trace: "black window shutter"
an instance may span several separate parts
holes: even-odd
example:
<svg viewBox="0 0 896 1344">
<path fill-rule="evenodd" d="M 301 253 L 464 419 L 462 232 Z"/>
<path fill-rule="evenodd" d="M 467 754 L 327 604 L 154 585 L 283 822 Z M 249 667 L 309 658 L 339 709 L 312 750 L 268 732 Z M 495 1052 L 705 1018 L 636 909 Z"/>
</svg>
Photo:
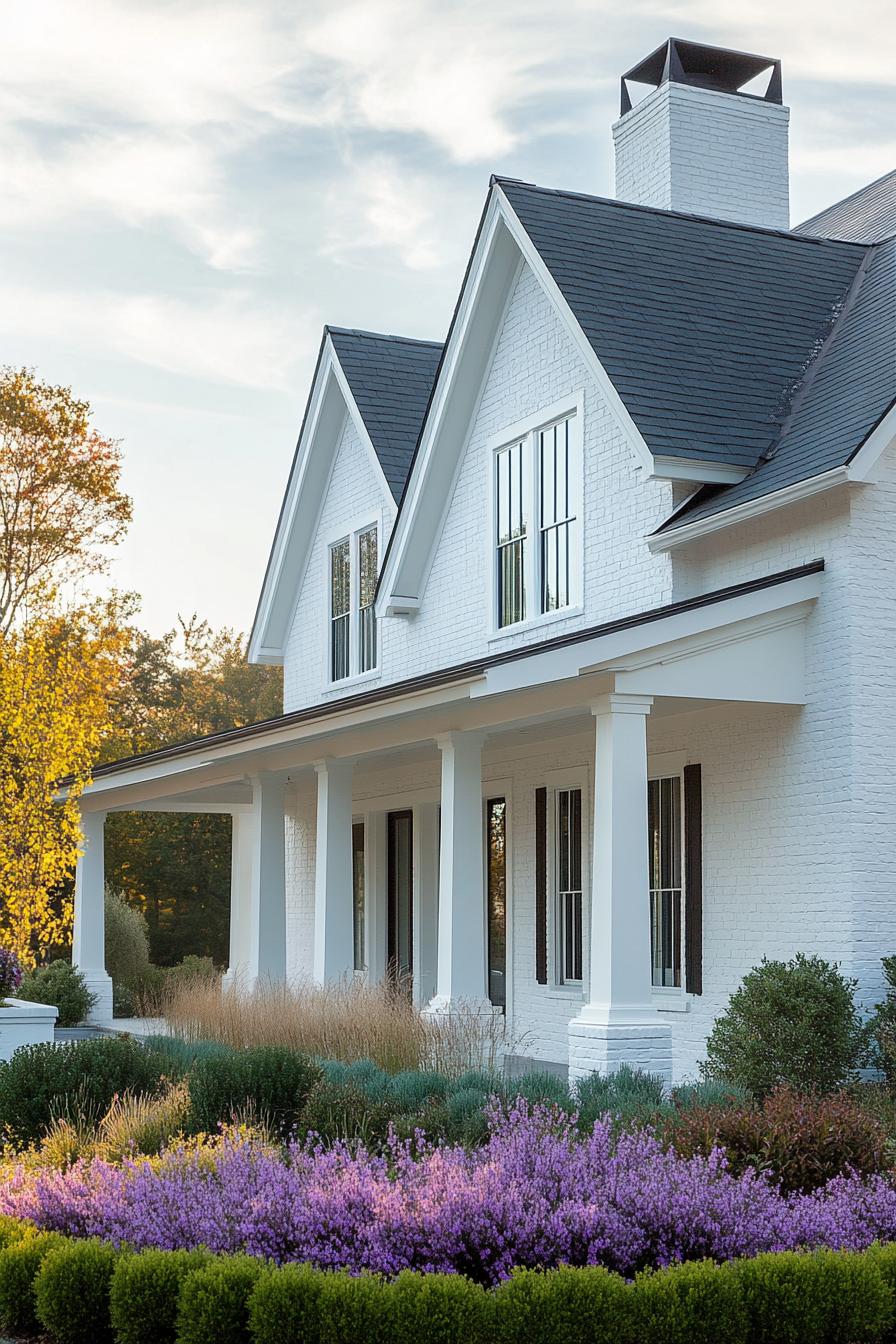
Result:
<svg viewBox="0 0 896 1344">
<path fill-rule="evenodd" d="M 703 886 L 702 791 L 702 772 L 699 763 L 684 766 L 685 895 L 685 985 L 687 992 L 697 995 L 703 994 Z"/>
<path fill-rule="evenodd" d="M 536 981 L 540 984 L 547 984 L 547 789 L 543 787 L 535 791 L 535 909 L 536 938 L 535 955 Z"/>
</svg>

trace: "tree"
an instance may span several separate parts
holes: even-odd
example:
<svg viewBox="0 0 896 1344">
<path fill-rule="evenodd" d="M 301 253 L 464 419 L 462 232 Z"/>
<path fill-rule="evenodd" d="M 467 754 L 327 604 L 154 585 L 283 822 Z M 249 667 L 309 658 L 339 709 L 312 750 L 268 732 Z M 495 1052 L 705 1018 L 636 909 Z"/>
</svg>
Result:
<svg viewBox="0 0 896 1344">
<path fill-rule="evenodd" d="M 8 631 L 0 643 L 0 943 L 12 948 L 26 966 L 33 967 L 47 949 L 67 943 L 72 925 L 71 879 L 81 841 L 77 803 L 99 751 L 107 727 L 110 692 L 118 677 L 122 637 L 114 602 L 40 619 Z M 64 797 L 56 802 L 58 780 L 68 778 Z"/>
<path fill-rule="evenodd" d="M 103 745 L 103 759 L 109 760 L 260 721 L 281 712 L 282 676 L 280 668 L 253 666 L 246 661 L 244 637 L 228 628 L 217 632 L 194 616 L 158 639 L 132 628 L 123 677 L 115 691 L 113 709 L 114 729 Z M 226 962 L 230 889 L 230 818 L 226 816 L 135 812 L 111 814 L 106 822 L 106 873 L 108 882 L 145 913 L 153 962 L 171 965 L 190 953 L 211 956 L 219 964 Z"/>
<path fill-rule="evenodd" d="M 131 500 L 120 490 L 121 456 L 117 444 L 92 428 L 89 403 L 75 399 L 70 389 L 41 382 L 31 370 L 0 368 L 0 635 L 6 636 L 26 610 L 48 609 L 60 583 L 72 583 L 106 568 L 106 549 L 121 539 L 131 518 Z"/>
</svg>

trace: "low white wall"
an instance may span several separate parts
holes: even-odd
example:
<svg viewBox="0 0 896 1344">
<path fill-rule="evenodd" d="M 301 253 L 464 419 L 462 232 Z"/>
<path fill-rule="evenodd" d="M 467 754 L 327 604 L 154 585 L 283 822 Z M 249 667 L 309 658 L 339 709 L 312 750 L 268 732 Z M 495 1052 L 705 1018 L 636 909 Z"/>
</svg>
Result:
<svg viewBox="0 0 896 1344">
<path fill-rule="evenodd" d="M 29 1002 L 13 998 L 0 999 L 0 1060 L 9 1060 L 17 1049 L 26 1045 L 53 1042 L 54 1030 L 59 1008 L 54 1006 Z"/>
</svg>

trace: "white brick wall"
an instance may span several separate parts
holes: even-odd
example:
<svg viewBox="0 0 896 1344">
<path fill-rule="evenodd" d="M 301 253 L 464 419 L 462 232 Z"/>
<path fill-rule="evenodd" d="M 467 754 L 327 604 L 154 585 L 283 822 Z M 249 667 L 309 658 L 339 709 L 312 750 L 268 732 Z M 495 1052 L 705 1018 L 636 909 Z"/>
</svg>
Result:
<svg viewBox="0 0 896 1344">
<path fill-rule="evenodd" d="M 333 467 L 284 654 L 284 710 L 289 711 L 345 692 L 328 686 L 328 547 L 344 530 L 367 517 L 380 523 L 380 556 L 383 552 L 395 518 L 395 505 L 381 476 L 375 468 L 351 418 L 347 418 L 335 457 Z"/>
<path fill-rule="evenodd" d="M 616 195 L 619 199 L 662 208 L 783 229 L 789 228 L 788 108 L 765 101 L 668 82 L 651 92 L 613 126 L 616 155 Z"/>
<path fill-rule="evenodd" d="M 628 450 L 561 323 L 530 273 L 523 272 L 512 297 L 419 616 L 383 625 L 383 678 L 394 680 L 489 650 L 483 538 L 488 436 L 580 387 L 585 394 L 585 613 L 567 625 L 589 624 L 822 557 L 827 562 L 821 597 L 808 625 L 808 704 L 804 709 L 730 704 L 683 714 L 656 715 L 647 723 L 650 753 L 680 752 L 703 767 L 705 871 L 704 912 L 704 994 L 683 1013 L 670 1013 L 675 1078 L 693 1075 L 713 1020 L 744 973 L 765 955 L 788 957 L 798 950 L 821 953 L 860 977 L 863 1001 L 873 1004 L 880 991 L 879 957 L 896 950 L 893 856 L 896 852 L 896 696 L 896 614 L 892 599 L 896 530 L 896 454 L 891 454 L 879 485 L 829 493 L 658 557 L 650 557 L 643 539 L 672 503 L 668 484 L 639 482 Z M 582 719 L 546 739 L 490 738 L 484 755 L 484 777 L 510 786 L 511 990 L 517 1052 L 559 1062 L 568 1059 L 568 1023 L 582 1005 L 581 995 L 534 983 L 534 794 L 551 770 L 578 768 L 591 780 L 594 723 Z M 390 525 L 394 512 L 352 427 L 347 427 L 337 455 L 315 549 L 297 609 L 287 656 L 287 706 L 321 699 L 325 664 L 325 538 L 374 499 Z M 313 927 L 314 781 L 307 777 L 293 787 L 288 825 L 290 970 L 308 971 Z M 435 747 L 429 759 L 405 766 L 393 758 L 386 769 L 371 761 L 357 776 L 355 794 L 359 812 L 432 797 L 440 775 Z M 538 631 L 503 639 L 498 647 L 540 638 Z"/>
</svg>

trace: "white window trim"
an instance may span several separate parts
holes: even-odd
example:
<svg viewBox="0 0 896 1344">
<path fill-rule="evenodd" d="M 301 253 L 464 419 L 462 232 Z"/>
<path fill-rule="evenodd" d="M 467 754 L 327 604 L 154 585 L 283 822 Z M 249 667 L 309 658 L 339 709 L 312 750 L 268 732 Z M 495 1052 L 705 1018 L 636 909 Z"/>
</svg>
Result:
<svg viewBox="0 0 896 1344">
<path fill-rule="evenodd" d="M 681 900 L 680 923 L 681 957 L 680 976 L 682 983 L 678 986 L 651 986 L 651 998 L 654 1006 L 658 1011 L 673 1012 L 689 1012 L 693 995 L 688 995 L 685 989 L 686 970 L 685 959 L 686 935 L 686 890 L 684 790 L 683 770 L 688 761 L 687 753 L 648 754 L 648 780 L 676 777 L 680 778 L 681 814 L 680 820 L 681 830 L 680 842 L 681 864 Z M 648 839 L 645 835 L 645 845 Z"/>
<path fill-rule="evenodd" d="M 547 989 L 547 997 L 577 1002 L 586 1000 L 590 977 L 590 861 L 591 809 L 588 770 L 584 767 L 571 767 L 549 772 L 545 775 L 545 785 L 548 791 L 548 823 L 547 846 L 549 913 L 548 924 L 548 953 L 549 979 Z M 556 826 L 558 792 L 570 789 L 580 789 L 582 798 L 581 875 L 582 885 L 582 981 L 564 981 L 561 974 L 560 916 L 557 863 Z"/>
<path fill-rule="evenodd" d="M 577 389 L 564 398 L 507 427 L 487 440 L 488 460 L 488 525 L 485 532 L 490 593 L 488 619 L 488 641 L 503 640 L 542 626 L 581 615 L 583 610 L 584 462 L 584 389 Z M 526 535 L 525 587 L 529 608 L 541 591 L 539 565 L 541 510 L 537 487 L 540 474 L 536 471 L 537 433 L 568 417 L 570 421 L 569 437 L 570 445 L 569 481 L 575 520 L 570 530 L 570 604 L 562 608 L 529 615 L 522 621 L 502 627 L 498 623 L 498 567 L 496 561 L 497 502 L 495 460 L 500 451 L 522 441 L 522 467 L 532 511 Z"/>
<path fill-rule="evenodd" d="M 363 672 L 358 671 L 360 632 L 358 539 L 361 534 L 374 527 L 377 531 L 377 559 L 379 568 L 383 554 L 383 516 L 381 512 L 357 517 L 338 528 L 332 529 L 322 540 L 325 555 L 324 572 L 324 608 L 323 693 L 361 685 L 378 677 L 381 673 L 381 623 L 377 620 L 377 655 L 374 667 Z M 332 676 L 331 657 L 332 585 L 331 554 L 333 547 L 345 540 L 350 542 L 349 675 L 334 681 Z"/>
</svg>

